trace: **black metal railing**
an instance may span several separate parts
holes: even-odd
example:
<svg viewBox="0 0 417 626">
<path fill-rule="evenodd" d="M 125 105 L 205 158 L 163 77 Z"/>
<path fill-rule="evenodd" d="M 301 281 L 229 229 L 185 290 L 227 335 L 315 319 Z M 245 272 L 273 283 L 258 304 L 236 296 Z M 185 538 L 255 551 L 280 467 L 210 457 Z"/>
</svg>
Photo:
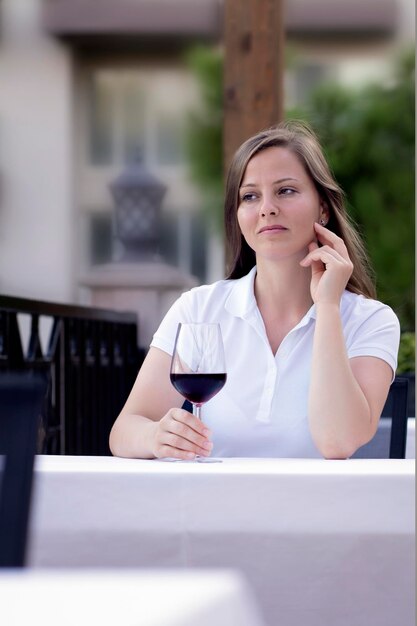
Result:
<svg viewBox="0 0 417 626">
<path fill-rule="evenodd" d="M 108 438 L 111 427 L 129 393 L 143 359 L 143 350 L 138 348 L 137 325 L 136 314 L 32 300 L 0 295 L 0 371 L 42 372 L 47 382 L 47 389 L 42 416 L 37 452 L 46 454 L 101 455 L 109 454 Z M 40 322 L 47 326 L 46 348 L 42 349 Z M 28 322 L 26 347 L 24 339 L 24 321 Z"/>
</svg>

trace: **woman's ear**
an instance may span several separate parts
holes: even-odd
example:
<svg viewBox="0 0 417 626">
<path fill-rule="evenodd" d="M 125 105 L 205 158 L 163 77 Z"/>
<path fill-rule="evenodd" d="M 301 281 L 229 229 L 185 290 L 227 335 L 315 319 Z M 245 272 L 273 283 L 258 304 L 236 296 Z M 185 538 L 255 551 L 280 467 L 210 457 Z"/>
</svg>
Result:
<svg viewBox="0 0 417 626">
<path fill-rule="evenodd" d="M 330 213 L 327 202 L 325 200 L 321 200 L 320 203 L 320 216 L 319 220 L 321 224 L 325 226 L 328 222 L 330 218 Z"/>
</svg>

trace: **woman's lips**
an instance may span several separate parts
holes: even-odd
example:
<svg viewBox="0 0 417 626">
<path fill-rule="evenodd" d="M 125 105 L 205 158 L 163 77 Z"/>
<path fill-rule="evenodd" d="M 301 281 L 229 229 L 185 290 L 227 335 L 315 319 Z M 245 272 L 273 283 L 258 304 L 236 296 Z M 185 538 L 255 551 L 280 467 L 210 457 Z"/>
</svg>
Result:
<svg viewBox="0 0 417 626">
<path fill-rule="evenodd" d="M 262 228 L 258 231 L 260 235 L 260 233 L 271 232 L 284 231 L 288 230 L 288 229 L 281 225 L 277 224 L 278 225 L 269 225 Z"/>
</svg>

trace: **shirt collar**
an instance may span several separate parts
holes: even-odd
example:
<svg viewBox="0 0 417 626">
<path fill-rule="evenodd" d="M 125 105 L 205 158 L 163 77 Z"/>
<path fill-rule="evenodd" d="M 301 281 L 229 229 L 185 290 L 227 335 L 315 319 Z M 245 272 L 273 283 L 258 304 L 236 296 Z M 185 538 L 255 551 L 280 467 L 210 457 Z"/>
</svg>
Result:
<svg viewBox="0 0 417 626">
<path fill-rule="evenodd" d="M 254 293 L 254 283 L 257 270 L 255 265 L 246 276 L 236 279 L 227 299 L 225 303 L 226 310 L 237 317 L 245 318 L 253 312 L 257 305 Z M 307 324 L 310 319 L 316 319 L 316 306 L 313 304 L 299 323 L 297 327 Z"/>
<path fill-rule="evenodd" d="M 256 265 L 249 272 L 248 274 L 239 279 L 235 280 L 225 304 L 226 310 L 237 317 L 243 318 L 253 311 L 257 305 L 254 293 L 254 282 L 256 274 Z"/>
</svg>

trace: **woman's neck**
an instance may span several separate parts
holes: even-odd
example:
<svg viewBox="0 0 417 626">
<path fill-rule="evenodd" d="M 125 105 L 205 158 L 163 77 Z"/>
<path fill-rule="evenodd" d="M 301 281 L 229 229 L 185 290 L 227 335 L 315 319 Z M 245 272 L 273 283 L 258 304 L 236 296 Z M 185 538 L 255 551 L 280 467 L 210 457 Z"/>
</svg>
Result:
<svg viewBox="0 0 417 626">
<path fill-rule="evenodd" d="M 272 349 L 275 351 L 283 337 L 300 321 L 312 305 L 312 300 L 310 292 L 311 270 L 300 266 L 291 259 L 273 263 L 262 260 L 257 263 L 257 272 L 254 289 L 257 303 L 265 325 Z"/>
<path fill-rule="evenodd" d="M 310 290 L 311 272 L 310 268 L 303 268 L 297 263 L 282 261 L 278 263 L 266 262 L 263 260 L 257 263 L 257 272 L 255 282 L 255 297 L 260 309 L 264 307 L 273 309 L 276 316 L 287 318 L 305 314 L 312 305 Z"/>
</svg>

